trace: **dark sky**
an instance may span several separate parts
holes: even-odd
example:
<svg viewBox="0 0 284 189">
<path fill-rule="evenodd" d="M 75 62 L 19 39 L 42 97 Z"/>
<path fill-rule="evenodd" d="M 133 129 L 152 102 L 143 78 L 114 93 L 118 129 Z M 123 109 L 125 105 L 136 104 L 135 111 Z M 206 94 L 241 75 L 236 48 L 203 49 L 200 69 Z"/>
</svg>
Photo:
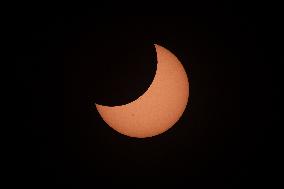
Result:
<svg viewBox="0 0 284 189">
<path fill-rule="evenodd" d="M 151 14 L 147 15 L 129 14 L 104 14 L 95 9 L 90 8 L 85 11 L 70 11 L 55 10 L 52 14 L 38 9 L 37 13 L 21 17 L 19 27 L 23 29 L 20 34 L 21 64 L 18 68 L 18 72 L 31 71 L 25 78 L 18 81 L 32 93 L 32 104 L 32 119 L 27 128 L 27 137 L 23 145 L 25 149 L 23 160 L 30 171 L 30 177 L 43 182 L 66 183 L 74 183 L 90 181 L 98 176 L 156 176 L 213 177 L 233 183 L 238 183 L 241 178 L 249 175 L 250 169 L 242 166 L 250 151 L 246 147 L 250 139 L 241 126 L 240 117 L 240 101 L 241 63 L 249 62 L 259 49 L 256 26 L 253 19 L 244 14 L 237 14 L 233 4 L 229 3 L 216 4 L 205 7 L 201 4 L 186 9 L 183 15 L 169 14 Z M 180 120 L 168 131 L 156 137 L 143 139 L 129 138 L 118 133 L 107 126 L 94 108 L 93 103 L 96 102 L 107 105 L 118 105 L 134 100 L 146 91 L 153 79 L 156 68 L 154 42 L 170 50 L 180 59 L 188 74 L 190 85 L 190 96 L 188 106 Z"/>
</svg>

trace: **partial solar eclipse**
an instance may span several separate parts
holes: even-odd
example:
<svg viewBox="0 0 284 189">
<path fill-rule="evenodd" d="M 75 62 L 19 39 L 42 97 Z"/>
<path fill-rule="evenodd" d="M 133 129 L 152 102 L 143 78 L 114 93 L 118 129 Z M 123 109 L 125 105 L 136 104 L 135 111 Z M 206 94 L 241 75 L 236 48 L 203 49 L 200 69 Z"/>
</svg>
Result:
<svg viewBox="0 0 284 189">
<path fill-rule="evenodd" d="M 163 47 L 156 44 L 155 45 L 157 56 L 157 69 L 153 81 L 147 91 L 137 99 L 127 104 L 113 107 L 96 104 L 96 108 L 103 119 L 110 127 L 120 133 L 131 137 L 142 138 L 150 137 L 161 134 L 173 126 L 179 119 L 182 115 L 187 105 L 189 94 L 189 83 L 185 69 L 175 55 Z"/>
</svg>

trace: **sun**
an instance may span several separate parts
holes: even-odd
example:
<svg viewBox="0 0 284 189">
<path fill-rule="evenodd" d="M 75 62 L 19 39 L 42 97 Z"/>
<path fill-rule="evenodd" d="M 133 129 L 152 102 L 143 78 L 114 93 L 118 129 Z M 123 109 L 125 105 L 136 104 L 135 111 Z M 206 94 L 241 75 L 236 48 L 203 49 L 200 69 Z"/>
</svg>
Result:
<svg viewBox="0 0 284 189">
<path fill-rule="evenodd" d="M 155 44 L 155 47 L 157 55 L 157 69 L 153 81 L 147 91 L 137 99 L 124 105 L 116 106 L 107 106 L 96 104 L 96 108 L 103 119 L 109 126 L 118 132 L 127 136 L 140 138 L 151 137 L 163 133 L 173 126 L 179 119 L 182 115 L 187 105 L 189 94 L 189 81 L 185 69 L 181 63 L 173 53 L 161 46 Z"/>
</svg>

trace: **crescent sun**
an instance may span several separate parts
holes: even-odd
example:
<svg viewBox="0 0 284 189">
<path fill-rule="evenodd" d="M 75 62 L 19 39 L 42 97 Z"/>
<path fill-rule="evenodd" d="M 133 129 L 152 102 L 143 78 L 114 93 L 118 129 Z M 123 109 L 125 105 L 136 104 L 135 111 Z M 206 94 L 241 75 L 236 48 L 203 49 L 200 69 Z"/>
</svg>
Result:
<svg viewBox="0 0 284 189">
<path fill-rule="evenodd" d="M 98 111 L 104 121 L 113 129 L 122 134 L 132 137 L 140 138 L 151 137 L 163 133 L 172 127 L 181 117 L 187 105 L 189 94 L 189 81 L 185 70 L 183 66 L 176 56 L 164 47 L 155 44 L 155 46 L 157 57 L 157 69 L 153 81 L 145 93 L 135 100 L 127 104 L 116 106 L 107 106 L 95 104 Z"/>
</svg>

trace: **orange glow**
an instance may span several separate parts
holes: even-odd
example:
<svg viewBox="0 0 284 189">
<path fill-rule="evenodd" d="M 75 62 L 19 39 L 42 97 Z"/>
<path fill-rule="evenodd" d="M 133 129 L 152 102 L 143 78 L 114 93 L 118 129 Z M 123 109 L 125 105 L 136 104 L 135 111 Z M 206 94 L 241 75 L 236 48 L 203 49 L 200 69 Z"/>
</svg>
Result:
<svg viewBox="0 0 284 189">
<path fill-rule="evenodd" d="M 151 137 L 163 133 L 174 125 L 182 115 L 187 105 L 189 93 L 189 85 L 187 75 L 180 61 L 168 50 L 160 46 L 155 44 L 158 62 L 155 77 L 152 83 L 148 89 L 144 94 L 134 101 L 124 105 L 110 107 L 96 104 L 96 108 L 103 119 L 109 126 L 118 132 L 127 136 L 140 138 Z"/>
</svg>

